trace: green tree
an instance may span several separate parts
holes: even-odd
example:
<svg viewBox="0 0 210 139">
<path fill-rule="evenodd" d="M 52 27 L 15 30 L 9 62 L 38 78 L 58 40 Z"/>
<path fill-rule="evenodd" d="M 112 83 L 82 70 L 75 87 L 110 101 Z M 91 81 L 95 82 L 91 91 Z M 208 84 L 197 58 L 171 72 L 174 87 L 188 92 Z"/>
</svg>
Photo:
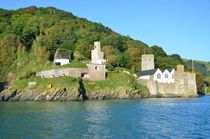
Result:
<svg viewBox="0 0 210 139">
<path fill-rule="evenodd" d="M 5 36 L 4 36 L 2 40 L 0 42 L 0 60 L 3 64 L 10 65 L 17 59 L 17 50 L 23 48 L 24 48 L 24 46 L 21 42 L 19 37 L 13 34 L 9 34 Z"/>
<path fill-rule="evenodd" d="M 127 49 L 124 53 L 128 59 L 127 61 L 126 68 L 132 69 L 132 70 L 136 72 L 136 71 L 140 71 L 140 65 L 141 57 L 140 48 L 136 47 L 131 47 Z"/>
<path fill-rule="evenodd" d="M 118 51 L 111 46 L 109 45 L 105 46 L 102 48 L 103 53 L 104 51 L 105 59 L 109 60 L 108 61 L 108 63 L 109 63 L 113 66 L 117 66 L 117 57 L 116 52 Z"/>
<path fill-rule="evenodd" d="M 159 56 L 162 57 L 166 57 L 167 55 L 164 50 L 160 47 L 156 45 L 155 45 L 150 48 L 153 50 L 153 55 L 154 53 L 155 57 Z"/>
</svg>

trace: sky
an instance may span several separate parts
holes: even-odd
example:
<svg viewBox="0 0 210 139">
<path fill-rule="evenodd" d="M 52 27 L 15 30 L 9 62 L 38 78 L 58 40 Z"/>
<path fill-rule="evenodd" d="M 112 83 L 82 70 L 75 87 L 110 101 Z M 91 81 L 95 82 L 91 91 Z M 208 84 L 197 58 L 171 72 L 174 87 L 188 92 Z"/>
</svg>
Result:
<svg viewBox="0 0 210 139">
<path fill-rule="evenodd" d="M 161 47 L 169 54 L 179 54 L 183 58 L 200 60 L 205 61 L 210 61 L 210 0 L 0 0 L 0 8 L 13 10 L 14 9 L 22 8 L 30 6 L 45 7 L 55 7 L 72 13 L 77 16 L 85 18 L 91 21 L 100 23 L 123 35 L 129 36 L 134 39 L 143 41 L 150 46 L 157 45 Z"/>
</svg>

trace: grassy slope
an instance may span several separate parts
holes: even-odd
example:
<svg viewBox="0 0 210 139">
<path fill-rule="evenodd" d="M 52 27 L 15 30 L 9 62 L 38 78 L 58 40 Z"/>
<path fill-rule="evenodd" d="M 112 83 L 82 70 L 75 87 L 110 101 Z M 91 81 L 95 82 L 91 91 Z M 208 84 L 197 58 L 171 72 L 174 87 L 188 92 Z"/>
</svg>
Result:
<svg viewBox="0 0 210 139">
<path fill-rule="evenodd" d="M 196 60 L 196 62 L 200 63 L 205 65 L 208 71 L 207 76 L 206 74 L 204 79 L 208 81 L 210 81 L 210 63 L 209 62 L 201 61 Z"/>
<path fill-rule="evenodd" d="M 120 68 L 119 70 L 118 68 L 113 71 L 109 72 L 106 80 L 102 81 L 93 82 L 87 81 L 83 81 L 85 89 L 89 92 L 94 91 L 110 89 L 117 89 L 122 87 L 128 90 L 138 90 L 141 92 L 147 93 L 148 91 L 149 90 L 145 87 L 137 83 L 131 72 L 129 73 L 124 72 L 129 70 Z M 33 76 L 33 77 L 26 78 L 19 80 L 15 81 L 12 85 L 12 88 L 17 89 L 23 89 L 28 87 L 28 83 L 31 82 L 36 82 L 36 84 L 33 88 L 43 89 L 47 89 L 50 86 L 54 88 L 66 88 L 77 87 L 78 89 L 78 83 L 79 79 L 78 78 L 66 77 L 52 78 L 48 79 L 44 79 L 37 77 Z"/>
<path fill-rule="evenodd" d="M 121 69 L 117 68 L 113 71 L 109 72 L 106 80 L 102 81 L 94 82 L 84 81 L 84 87 L 85 87 L 87 91 L 96 91 L 100 89 L 116 89 L 122 87 L 129 89 L 138 90 L 142 92 L 148 92 L 147 88 L 137 83 L 135 79 L 130 71 L 129 72 L 129 73 L 125 71 L 129 71 L 126 69 L 120 68 Z"/>
<path fill-rule="evenodd" d="M 205 76 L 204 80 L 210 81 L 210 63 L 208 62 L 196 60 L 194 62 L 195 67 L 198 67 L 197 69 Z M 199 69 L 199 66 L 197 66 L 197 64 L 196 63 L 205 65 L 206 68 L 204 72 L 202 69 Z M 191 67 L 191 62 L 190 65 L 188 61 L 189 61 L 190 60 L 184 59 L 184 62 L 187 63 L 188 62 L 188 66 Z"/>
<path fill-rule="evenodd" d="M 50 87 L 57 88 L 66 88 L 77 87 L 78 83 L 78 79 L 69 77 L 63 77 L 55 78 L 45 79 L 47 78 L 43 79 L 38 77 L 31 77 L 29 78 L 23 79 L 16 81 L 12 84 L 12 88 L 15 89 L 23 89 L 28 87 L 28 83 L 31 82 L 36 82 L 36 86 L 35 84 L 34 88 L 43 89 L 47 89 L 48 87 L 52 88 Z"/>
</svg>

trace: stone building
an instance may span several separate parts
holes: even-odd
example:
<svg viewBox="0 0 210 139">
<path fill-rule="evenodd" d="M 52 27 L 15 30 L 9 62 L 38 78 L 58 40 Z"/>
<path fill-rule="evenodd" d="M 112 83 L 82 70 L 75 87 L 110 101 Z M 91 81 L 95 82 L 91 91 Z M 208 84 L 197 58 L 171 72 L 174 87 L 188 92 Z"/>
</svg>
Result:
<svg viewBox="0 0 210 139">
<path fill-rule="evenodd" d="M 142 55 L 141 64 L 141 70 L 144 71 L 149 70 L 153 70 L 154 68 L 154 55 L 152 54 L 146 54 L 148 55 L 144 54 L 146 55 Z"/>
<path fill-rule="evenodd" d="M 104 58 L 104 54 L 101 50 L 100 46 L 100 42 L 94 42 L 94 50 L 91 51 L 91 62 L 87 64 L 87 68 L 70 68 L 54 69 L 45 71 L 37 72 L 36 75 L 37 76 L 44 78 L 51 78 L 64 76 L 77 77 L 81 77 L 84 79 L 92 81 L 96 81 L 105 80 L 106 78 L 106 68 L 105 64 L 106 60 Z M 56 50 L 55 59 L 54 61 L 55 65 L 62 65 L 67 64 L 69 63 L 70 53 L 67 51 Z"/>
<path fill-rule="evenodd" d="M 54 56 L 54 65 L 60 66 L 61 65 L 69 64 L 71 59 L 71 54 L 70 50 L 66 49 L 57 49 Z"/>
<path fill-rule="evenodd" d="M 94 50 L 91 51 L 91 61 L 88 65 L 87 63 L 88 70 L 89 80 L 94 81 L 105 80 L 106 76 L 106 67 L 104 63 L 107 61 L 104 58 L 104 54 L 105 53 L 101 52 L 100 42 L 94 42 Z"/>
<path fill-rule="evenodd" d="M 170 96 L 197 96 L 196 77 L 195 73 L 185 72 L 184 70 L 184 66 L 182 65 L 177 65 L 177 70 L 173 69 L 166 69 L 162 71 L 159 69 L 154 69 L 154 56 L 148 55 L 142 55 L 142 68 L 143 70 L 139 73 L 138 77 L 138 81 L 143 84 L 147 86 L 151 94 L 152 95 L 157 96 L 155 95 Z"/>
<path fill-rule="evenodd" d="M 101 48 L 100 43 L 101 42 L 98 41 L 94 42 L 94 48 L 95 49 L 91 50 L 91 63 L 99 64 L 103 64 L 107 61 L 104 59 L 104 54 L 105 53 L 101 52 Z"/>
</svg>

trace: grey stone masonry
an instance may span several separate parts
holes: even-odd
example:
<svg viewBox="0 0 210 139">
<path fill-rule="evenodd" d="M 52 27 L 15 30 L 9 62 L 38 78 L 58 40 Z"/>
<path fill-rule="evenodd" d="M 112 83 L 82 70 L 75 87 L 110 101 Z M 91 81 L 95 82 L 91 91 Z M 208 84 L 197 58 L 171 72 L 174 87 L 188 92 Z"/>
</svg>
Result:
<svg viewBox="0 0 210 139">
<path fill-rule="evenodd" d="M 144 54 L 143 56 L 142 54 L 141 61 L 141 69 L 142 67 L 141 71 L 151 70 L 154 69 L 154 55 L 152 54 Z"/>
<path fill-rule="evenodd" d="M 64 76 L 79 77 L 83 76 L 82 75 L 82 74 L 86 74 L 88 73 L 88 69 L 86 68 L 66 68 L 62 69 L 56 69 L 45 71 L 38 72 L 37 71 L 36 76 L 39 76 L 43 78 L 50 78 Z"/>
</svg>

